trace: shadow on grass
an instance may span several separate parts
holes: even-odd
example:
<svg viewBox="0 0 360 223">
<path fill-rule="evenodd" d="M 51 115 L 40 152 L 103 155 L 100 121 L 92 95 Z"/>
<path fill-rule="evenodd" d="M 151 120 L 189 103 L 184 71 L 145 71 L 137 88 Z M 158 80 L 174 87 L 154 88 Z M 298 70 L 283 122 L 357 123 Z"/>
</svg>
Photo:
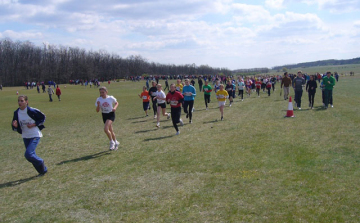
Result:
<svg viewBox="0 0 360 223">
<path fill-rule="evenodd" d="M 166 136 L 158 137 L 154 138 L 144 139 L 144 141 L 151 141 L 165 139 L 166 138 L 170 138 L 174 136 L 175 135 L 169 135 L 171 136 Z"/>
<path fill-rule="evenodd" d="M 126 120 L 132 120 L 144 118 L 146 116 L 139 116 L 141 117 L 135 117 L 129 118 Z"/>
<path fill-rule="evenodd" d="M 203 124 L 207 124 L 219 122 L 217 120 L 213 120 L 211 121 L 203 122 Z"/>
<path fill-rule="evenodd" d="M 84 161 L 96 158 L 98 158 L 105 155 L 108 155 L 112 152 L 108 151 L 105 151 L 101 152 L 89 155 L 82 157 L 77 158 L 69 160 L 63 161 L 59 163 L 56 164 L 58 165 L 66 164 L 68 163 L 75 162 Z"/>
<path fill-rule="evenodd" d="M 21 184 L 32 180 L 38 177 L 36 176 L 31 177 L 27 178 L 14 181 L 9 182 L 1 184 L 0 185 L 0 189 L 3 188 L 16 186 Z"/>
<path fill-rule="evenodd" d="M 130 123 L 138 123 L 147 122 L 149 120 L 142 120 L 140 121 L 135 121 Z"/>
</svg>

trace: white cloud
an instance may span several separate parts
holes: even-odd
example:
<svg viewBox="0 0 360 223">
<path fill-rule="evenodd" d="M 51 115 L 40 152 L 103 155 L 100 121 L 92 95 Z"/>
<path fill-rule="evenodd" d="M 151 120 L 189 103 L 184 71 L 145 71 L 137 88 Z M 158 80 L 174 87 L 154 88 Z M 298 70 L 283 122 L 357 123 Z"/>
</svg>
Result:
<svg viewBox="0 0 360 223">
<path fill-rule="evenodd" d="M 351 12 L 360 11 L 360 1 L 358 0 L 302 0 L 304 3 L 312 5 L 313 4 L 317 4 L 319 8 L 320 9 L 324 10 L 328 10 L 333 13 L 342 13 Z"/>
<path fill-rule="evenodd" d="M 43 37 L 43 34 L 40 32 L 18 32 L 11 30 L 5 30 L 4 32 L 0 32 L 0 37 L 4 38 L 8 38 L 22 40 L 34 39 L 38 39 Z"/>
<path fill-rule="evenodd" d="M 283 5 L 284 1 L 285 0 L 266 0 L 265 3 L 266 6 L 272 8 L 277 9 L 281 9 L 285 7 Z"/>
</svg>

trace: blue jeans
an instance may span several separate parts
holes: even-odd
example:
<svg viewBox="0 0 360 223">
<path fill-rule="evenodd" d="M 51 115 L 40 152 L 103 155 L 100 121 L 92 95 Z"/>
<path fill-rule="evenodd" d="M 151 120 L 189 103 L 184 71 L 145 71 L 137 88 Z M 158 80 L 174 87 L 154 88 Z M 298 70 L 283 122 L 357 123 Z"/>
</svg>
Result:
<svg viewBox="0 0 360 223">
<path fill-rule="evenodd" d="M 300 109 L 301 105 L 301 99 L 303 91 L 302 90 L 300 91 L 295 91 L 295 100 L 298 108 L 299 107 Z"/>
<path fill-rule="evenodd" d="M 37 146 L 40 141 L 40 138 L 38 137 L 34 137 L 36 138 L 23 138 L 26 150 L 24 155 L 25 157 L 29 162 L 33 164 L 34 168 L 36 169 L 39 174 L 43 174 L 47 172 L 47 168 L 44 164 L 44 163 L 43 159 L 42 159 L 36 155 L 35 150 Z"/>
</svg>

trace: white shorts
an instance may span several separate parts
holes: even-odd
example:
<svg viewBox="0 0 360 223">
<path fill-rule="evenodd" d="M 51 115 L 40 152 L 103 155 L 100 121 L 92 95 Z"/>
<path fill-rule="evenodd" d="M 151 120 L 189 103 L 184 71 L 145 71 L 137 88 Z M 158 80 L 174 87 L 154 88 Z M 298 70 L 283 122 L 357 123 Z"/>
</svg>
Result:
<svg viewBox="0 0 360 223">
<path fill-rule="evenodd" d="M 227 101 L 218 101 L 218 103 L 219 107 L 224 106 L 225 106 L 226 102 Z"/>
</svg>

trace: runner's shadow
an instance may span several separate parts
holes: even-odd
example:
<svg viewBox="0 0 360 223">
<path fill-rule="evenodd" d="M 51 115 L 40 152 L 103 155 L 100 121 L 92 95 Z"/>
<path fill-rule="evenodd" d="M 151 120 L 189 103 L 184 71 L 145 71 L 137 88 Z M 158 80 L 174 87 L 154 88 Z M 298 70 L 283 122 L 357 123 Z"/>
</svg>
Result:
<svg viewBox="0 0 360 223">
<path fill-rule="evenodd" d="M 137 117 L 129 118 L 126 120 L 131 120 L 144 118 L 144 116 L 140 116 L 142 117 Z"/>
<path fill-rule="evenodd" d="M 159 140 L 167 138 L 170 138 L 174 136 L 175 135 L 169 135 L 171 136 L 166 136 L 154 138 L 145 139 L 144 141 L 148 141 Z"/>
<path fill-rule="evenodd" d="M 211 121 L 203 122 L 203 124 L 206 124 L 218 122 L 217 120 L 213 120 Z"/>
<path fill-rule="evenodd" d="M 147 122 L 147 120 L 143 120 L 141 121 L 135 121 L 131 123 L 138 123 Z"/>
<path fill-rule="evenodd" d="M 101 152 L 93 154 L 86 156 L 73 159 L 64 161 L 61 162 L 56 164 L 56 165 L 60 165 L 69 163 L 74 162 L 84 161 L 96 158 L 98 158 L 105 155 L 109 155 L 110 153 L 110 151 L 104 151 L 102 152 Z"/>
<path fill-rule="evenodd" d="M 1 184 L 0 185 L 0 189 L 3 188 L 16 186 L 21 184 L 32 180 L 38 177 L 36 176 L 31 177 L 27 178 L 14 181 L 9 182 Z"/>
</svg>

